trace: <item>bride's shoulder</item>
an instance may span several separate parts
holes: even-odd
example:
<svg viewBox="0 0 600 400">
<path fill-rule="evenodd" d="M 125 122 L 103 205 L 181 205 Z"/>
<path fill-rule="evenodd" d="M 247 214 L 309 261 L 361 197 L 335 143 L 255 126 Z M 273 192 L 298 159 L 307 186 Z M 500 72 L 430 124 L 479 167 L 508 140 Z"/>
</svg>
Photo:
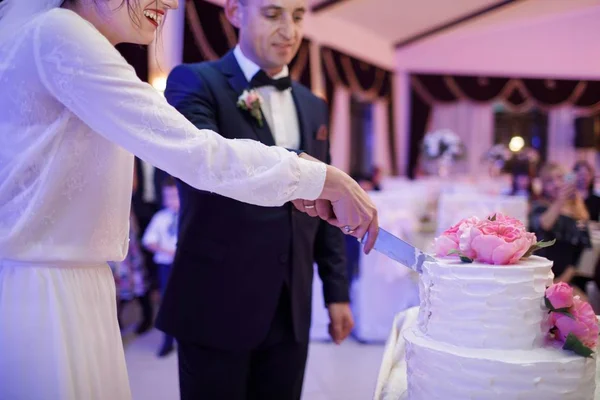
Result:
<svg viewBox="0 0 600 400">
<path fill-rule="evenodd" d="M 76 36 L 82 36 L 84 37 L 92 32 L 97 32 L 94 26 L 89 22 L 76 13 L 70 10 L 62 8 L 55 8 L 39 15 L 32 23 L 40 29 L 41 29 L 43 34 L 50 34 L 54 32 L 60 35 L 66 34 L 69 35 L 77 34 Z"/>
<path fill-rule="evenodd" d="M 42 13 L 37 16 L 37 20 L 42 21 L 56 20 L 60 20 L 64 21 L 82 19 L 78 14 L 71 10 L 64 8 L 56 7 Z"/>
</svg>

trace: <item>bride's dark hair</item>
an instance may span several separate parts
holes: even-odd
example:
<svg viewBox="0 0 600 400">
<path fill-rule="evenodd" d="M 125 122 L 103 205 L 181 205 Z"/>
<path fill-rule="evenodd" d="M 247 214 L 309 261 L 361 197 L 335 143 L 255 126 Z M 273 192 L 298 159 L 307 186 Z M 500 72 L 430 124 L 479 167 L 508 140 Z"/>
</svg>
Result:
<svg viewBox="0 0 600 400">
<path fill-rule="evenodd" d="M 140 0 L 122 0 L 118 8 L 125 6 L 127 7 L 130 18 L 137 27 L 141 27 L 141 23 L 140 16 L 133 11 L 139 8 L 139 4 Z M 73 5 L 80 0 L 64 0 L 63 6 L 68 5 Z M 94 3 L 99 3 L 107 0 L 93 0 Z M 21 0 L 26 1 L 28 0 Z M 155 1 L 158 2 L 158 0 Z"/>
</svg>

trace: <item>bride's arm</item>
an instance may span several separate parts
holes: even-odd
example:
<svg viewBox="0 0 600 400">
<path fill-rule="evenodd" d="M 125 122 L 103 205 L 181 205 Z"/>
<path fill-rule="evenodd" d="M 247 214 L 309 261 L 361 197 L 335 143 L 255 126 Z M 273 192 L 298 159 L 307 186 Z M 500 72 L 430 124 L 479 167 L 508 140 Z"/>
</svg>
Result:
<svg viewBox="0 0 600 400">
<path fill-rule="evenodd" d="M 138 79 L 133 69 L 110 43 L 93 26 L 73 12 L 65 10 L 55 10 L 42 17 L 34 34 L 34 57 L 41 80 L 49 92 L 96 132 L 148 162 L 195 187 L 249 203 L 266 206 L 276 206 L 297 198 L 314 199 L 321 195 L 326 175 L 326 164 L 307 161 L 282 148 L 266 146 L 254 140 L 228 140 L 210 130 L 198 129 L 176 110 L 152 87 Z"/>
</svg>

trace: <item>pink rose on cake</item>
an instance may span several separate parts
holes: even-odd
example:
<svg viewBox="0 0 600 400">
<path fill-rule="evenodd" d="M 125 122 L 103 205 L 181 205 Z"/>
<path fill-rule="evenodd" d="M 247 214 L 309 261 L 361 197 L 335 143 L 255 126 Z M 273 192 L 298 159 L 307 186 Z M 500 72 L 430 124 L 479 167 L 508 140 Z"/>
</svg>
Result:
<svg viewBox="0 0 600 400">
<path fill-rule="evenodd" d="M 570 312 L 572 316 L 565 314 L 554 312 L 551 313 L 551 322 L 556 328 L 556 333 L 562 342 L 566 342 L 569 334 L 573 334 L 586 347 L 593 349 L 596 347 L 599 333 L 598 322 L 597 318 L 590 304 L 581 300 L 578 295 L 573 298 L 573 306 Z"/>
<path fill-rule="evenodd" d="M 526 231 L 521 223 L 518 224 L 513 221 L 507 220 L 501 221 L 488 219 L 482 221 L 475 225 L 470 227 L 468 231 L 464 232 L 460 239 L 459 248 L 467 257 L 480 262 L 499 265 L 513 264 L 519 261 L 537 241 L 535 235 Z"/>
<path fill-rule="evenodd" d="M 599 330 L 597 318 L 590 304 L 579 299 L 576 295 L 573 300 L 574 302 L 573 307 L 569 310 L 571 315 L 556 312 L 552 312 L 550 318 L 551 324 L 555 327 L 554 334 L 556 338 L 565 343 L 565 349 L 574 350 L 576 346 L 583 346 L 589 350 L 591 354 L 597 345 Z M 580 353 L 576 351 L 578 354 L 585 355 Z"/>
<path fill-rule="evenodd" d="M 452 255 L 458 255 L 463 261 L 470 262 L 475 261 L 489 264 L 504 265 L 517 263 L 520 259 L 530 256 L 535 250 L 553 243 L 537 242 L 535 234 L 527 231 L 523 223 L 518 219 L 498 213 L 483 220 L 473 217 L 462 221 L 445 232 L 435 240 L 435 255 L 441 257 Z"/>
<path fill-rule="evenodd" d="M 579 296 L 573 296 L 573 291 L 568 284 L 560 282 L 547 288 L 545 296 L 545 302 L 550 314 L 549 319 L 549 332 L 551 337 L 563 343 L 563 349 L 574 351 L 577 354 L 587 357 L 591 356 L 596 348 L 600 331 L 597 318 L 590 304 L 581 300 Z"/>
<path fill-rule="evenodd" d="M 436 256 L 443 257 L 451 255 L 453 251 L 458 251 L 459 247 L 460 235 L 471 226 L 477 224 L 480 218 L 474 217 L 463 219 L 453 226 L 445 231 L 438 237 L 434 240 L 434 251 Z"/>
<path fill-rule="evenodd" d="M 566 309 L 570 308 L 573 304 L 573 290 L 568 284 L 564 282 L 560 282 L 551 286 L 546 289 L 545 295 L 551 305 L 555 309 Z"/>
<path fill-rule="evenodd" d="M 519 227 L 523 230 L 525 231 L 526 229 L 523 223 L 519 219 L 505 215 L 501 213 L 497 213 L 493 215 L 491 215 L 486 219 L 489 220 L 495 218 L 495 221 L 500 222 L 505 222 L 511 224 L 512 226 Z"/>
</svg>

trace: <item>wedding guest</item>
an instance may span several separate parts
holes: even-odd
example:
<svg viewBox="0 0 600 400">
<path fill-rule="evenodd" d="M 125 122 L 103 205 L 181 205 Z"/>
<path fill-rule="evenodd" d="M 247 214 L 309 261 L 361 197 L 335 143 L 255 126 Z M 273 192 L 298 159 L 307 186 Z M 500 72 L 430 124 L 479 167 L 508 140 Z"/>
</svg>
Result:
<svg viewBox="0 0 600 400">
<path fill-rule="evenodd" d="M 0 6 L 0 78 L 3 84 L 0 94 L 0 261 L 0 390 L 2 399 L 21 400 L 131 400 L 131 394 L 115 303 L 115 281 L 107 261 L 122 261 L 127 254 L 134 155 L 199 189 L 264 207 L 277 207 L 291 201 L 303 212 L 302 201 L 317 202 L 312 212 L 359 239 L 369 232 L 365 252 L 371 251 L 378 232 L 377 211 L 366 193 L 346 174 L 303 153 L 245 140 L 228 140 L 209 129 L 198 129 L 166 102 L 161 93 L 139 79 L 114 46 L 122 42 L 150 44 L 169 9 L 177 8 L 178 0 L 2 0 Z M 222 304 L 211 303 L 211 307 L 222 310 Z"/>
<path fill-rule="evenodd" d="M 582 197 L 578 191 L 574 181 L 567 180 L 563 169 L 558 164 L 548 163 L 540 171 L 542 190 L 540 198 L 534 202 L 529 218 L 530 227 L 539 240 L 551 241 L 556 238 L 556 243 L 552 246 L 539 250 L 537 254 L 553 261 L 553 269 L 555 280 L 569 283 L 579 289 L 578 293 L 584 295 L 586 280 L 578 276 L 576 269 L 582 252 L 586 248 L 590 247 L 590 239 L 587 227 L 589 215 Z"/>
<path fill-rule="evenodd" d="M 512 182 L 510 195 L 515 196 L 521 196 L 525 197 L 530 200 L 532 200 L 533 192 L 533 179 L 530 168 L 528 164 L 516 164 L 512 167 L 511 174 L 511 178 Z"/>
<path fill-rule="evenodd" d="M 377 166 L 373 166 L 371 174 L 370 179 L 373 184 L 373 190 L 378 191 L 382 190 L 381 189 L 382 182 L 383 176 L 383 172 L 381 168 Z"/>
<path fill-rule="evenodd" d="M 168 177 L 162 184 L 162 194 L 163 208 L 154 215 L 144 233 L 142 241 L 143 245 L 151 251 L 154 255 L 154 261 L 158 268 L 160 283 L 160 289 L 163 296 L 168 282 L 177 245 L 178 223 L 180 205 L 177 187 L 175 181 L 172 177 Z M 158 355 L 159 357 L 163 357 L 169 354 L 174 350 L 173 337 L 165 333 Z"/>
<path fill-rule="evenodd" d="M 112 270 L 115 278 L 117 298 L 117 315 L 119 322 L 119 326 L 123 328 L 122 320 L 121 316 L 125 306 L 134 300 L 138 300 L 142 313 L 142 321 L 138 326 L 135 333 L 140 333 L 140 326 L 152 325 L 152 308 L 148 294 L 149 287 L 146 270 L 144 266 L 141 248 L 138 240 L 139 234 L 139 227 L 133 210 L 130 215 L 129 245 L 126 257 L 121 261 L 109 261 L 108 263 Z"/>
<path fill-rule="evenodd" d="M 139 225 L 139 234 L 142 235 L 147 228 L 152 218 L 155 214 L 163 206 L 162 197 L 161 184 L 168 175 L 163 171 L 146 162 L 135 156 L 134 161 L 134 177 L 138 183 L 136 188 L 133 192 L 132 201 L 132 206 Z M 142 253 L 145 267 L 147 271 L 150 284 L 149 295 L 154 292 L 158 291 L 160 287 L 158 266 L 154 262 L 154 254 L 146 248 L 142 248 Z M 148 324 L 147 329 L 151 328 L 153 324 Z M 137 238 L 141 242 L 141 236 Z M 140 326 L 140 331 L 144 328 Z"/>
<path fill-rule="evenodd" d="M 590 214 L 590 220 L 595 221 L 600 221 L 600 197 L 594 193 L 594 185 L 595 175 L 593 167 L 591 166 L 589 162 L 583 160 L 576 163 L 573 170 L 576 175 L 576 179 L 577 189 L 580 195 L 583 199 L 589 214 Z"/>
</svg>

